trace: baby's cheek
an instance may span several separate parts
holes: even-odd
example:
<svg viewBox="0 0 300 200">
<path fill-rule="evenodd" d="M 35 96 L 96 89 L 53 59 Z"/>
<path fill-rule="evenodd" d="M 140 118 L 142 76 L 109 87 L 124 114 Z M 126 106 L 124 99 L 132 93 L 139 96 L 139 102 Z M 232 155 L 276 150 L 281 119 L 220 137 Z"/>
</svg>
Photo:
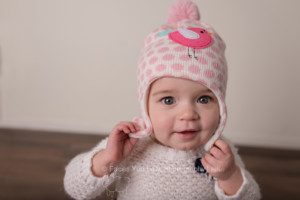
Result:
<svg viewBox="0 0 300 200">
<path fill-rule="evenodd" d="M 173 125 L 171 120 L 165 115 L 162 114 L 156 118 L 153 122 L 152 127 L 153 125 L 153 129 L 156 135 L 159 134 L 161 138 L 162 137 L 166 137 L 172 130 L 172 125 Z"/>
<path fill-rule="evenodd" d="M 201 122 L 202 120 L 202 125 L 203 129 L 206 129 L 212 131 L 216 130 L 219 124 L 219 122 L 220 118 L 218 113 L 207 113 L 207 114 L 203 116 Z"/>
<path fill-rule="evenodd" d="M 162 115 L 161 114 L 158 118 L 157 116 L 156 123 L 156 127 L 160 129 L 160 131 L 164 131 L 171 125 L 170 121 L 166 116 Z"/>
</svg>

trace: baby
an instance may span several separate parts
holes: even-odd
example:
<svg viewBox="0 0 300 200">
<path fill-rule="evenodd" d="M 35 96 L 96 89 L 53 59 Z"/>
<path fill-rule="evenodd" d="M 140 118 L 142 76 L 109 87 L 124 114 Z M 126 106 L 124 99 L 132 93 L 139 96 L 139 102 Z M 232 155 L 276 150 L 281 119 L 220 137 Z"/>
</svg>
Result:
<svg viewBox="0 0 300 200">
<path fill-rule="evenodd" d="M 100 195 L 104 192 L 115 192 L 118 199 L 202 199 L 206 200 L 217 199 L 242 199 L 249 200 L 260 199 L 259 187 L 244 165 L 232 144 L 221 136 L 226 120 L 225 94 L 227 79 L 227 66 L 224 54 L 225 46 L 223 41 L 212 27 L 200 21 L 200 17 L 197 6 L 191 0 L 179 0 L 171 7 L 167 23 L 161 26 L 148 35 L 141 53 L 138 68 L 138 91 L 142 117 L 136 118 L 131 122 L 120 122 L 114 127 L 109 136 L 90 151 L 77 156 L 67 165 L 64 180 L 65 189 L 69 195 L 76 199 L 91 199 Z M 111 190 L 109 186 L 114 183 L 115 189 Z"/>
</svg>

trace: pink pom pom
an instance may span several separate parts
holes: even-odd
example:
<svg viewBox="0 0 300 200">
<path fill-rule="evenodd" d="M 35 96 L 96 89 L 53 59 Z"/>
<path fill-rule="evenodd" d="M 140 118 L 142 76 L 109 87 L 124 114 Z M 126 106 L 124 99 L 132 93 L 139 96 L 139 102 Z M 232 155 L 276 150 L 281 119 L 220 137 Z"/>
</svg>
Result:
<svg viewBox="0 0 300 200">
<path fill-rule="evenodd" d="M 185 19 L 196 20 L 200 20 L 200 16 L 199 11 L 197 6 L 193 1 L 189 0 L 177 0 L 174 5 L 170 7 L 169 13 L 167 21 L 169 23 L 173 23 L 178 22 Z"/>
</svg>

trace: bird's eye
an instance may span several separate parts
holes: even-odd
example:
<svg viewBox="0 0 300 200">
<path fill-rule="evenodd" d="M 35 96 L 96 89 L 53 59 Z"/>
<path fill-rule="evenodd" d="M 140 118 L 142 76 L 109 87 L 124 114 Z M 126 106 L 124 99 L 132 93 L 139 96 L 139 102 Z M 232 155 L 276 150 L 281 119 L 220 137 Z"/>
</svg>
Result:
<svg viewBox="0 0 300 200">
<path fill-rule="evenodd" d="M 203 104 L 207 104 L 213 99 L 209 96 L 202 96 L 196 101 L 199 103 Z"/>
<path fill-rule="evenodd" d="M 206 31 L 204 30 L 199 31 L 202 33 L 203 33 Z"/>
<path fill-rule="evenodd" d="M 167 105 L 171 105 L 175 102 L 174 98 L 169 96 L 170 97 L 165 97 L 160 100 L 161 102 Z"/>
</svg>

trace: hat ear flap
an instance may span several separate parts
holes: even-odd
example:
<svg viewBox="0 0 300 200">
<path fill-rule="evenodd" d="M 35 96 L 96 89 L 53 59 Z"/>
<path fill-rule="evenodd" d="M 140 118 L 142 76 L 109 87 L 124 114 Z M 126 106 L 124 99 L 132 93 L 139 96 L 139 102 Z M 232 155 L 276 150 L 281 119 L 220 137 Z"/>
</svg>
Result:
<svg viewBox="0 0 300 200">
<path fill-rule="evenodd" d="M 209 151 L 212 147 L 216 141 L 220 136 L 219 134 L 214 134 L 204 146 L 205 151 Z"/>
</svg>

